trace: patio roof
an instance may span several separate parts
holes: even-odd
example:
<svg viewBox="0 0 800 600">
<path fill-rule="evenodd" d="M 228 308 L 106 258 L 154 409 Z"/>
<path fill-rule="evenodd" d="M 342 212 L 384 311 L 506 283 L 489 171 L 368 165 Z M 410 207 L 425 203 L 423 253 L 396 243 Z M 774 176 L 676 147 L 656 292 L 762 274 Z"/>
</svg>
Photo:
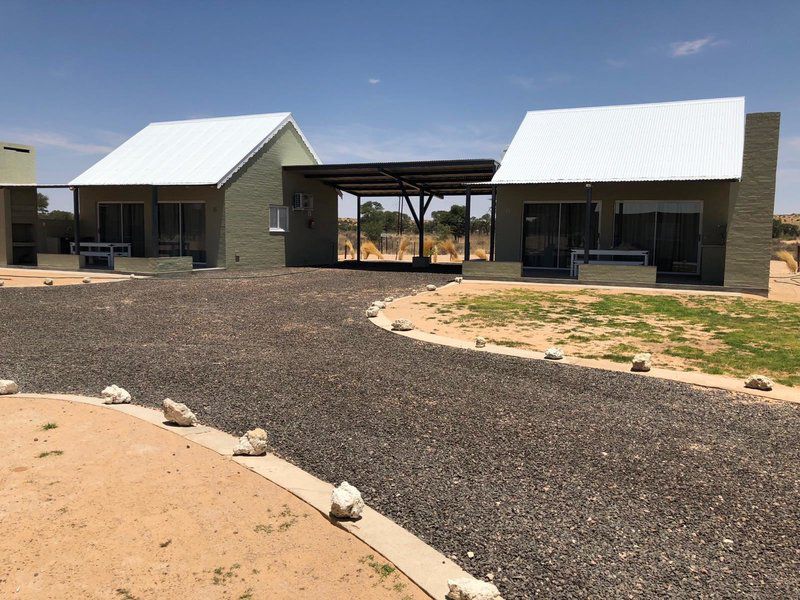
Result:
<svg viewBox="0 0 800 600">
<path fill-rule="evenodd" d="M 440 198 L 447 196 L 464 196 L 468 186 L 472 195 L 491 195 L 491 179 L 499 165 L 494 159 L 459 159 L 404 162 L 355 163 L 293 166 L 285 166 L 284 171 L 302 174 L 307 178 L 323 182 L 341 191 L 362 197 L 385 197 L 424 194 Z"/>
</svg>

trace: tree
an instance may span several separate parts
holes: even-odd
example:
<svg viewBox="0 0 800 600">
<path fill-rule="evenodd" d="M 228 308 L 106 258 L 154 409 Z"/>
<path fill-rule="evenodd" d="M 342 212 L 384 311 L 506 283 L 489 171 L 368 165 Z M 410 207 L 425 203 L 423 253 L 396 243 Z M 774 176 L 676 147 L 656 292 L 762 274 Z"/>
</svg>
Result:
<svg viewBox="0 0 800 600">
<path fill-rule="evenodd" d="M 365 236 L 370 240 L 377 243 L 380 239 L 380 235 L 384 231 L 385 221 L 385 217 L 383 207 L 379 202 L 373 201 L 369 201 L 362 204 L 361 209 L 361 215 L 362 231 Z"/>
<path fill-rule="evenodd" d="M 778 218 L 773 218 L 772 238 L 793 238 L 800 237 L 800 228 L 798 225 L 784 222 Z"/>
<path fill-rule="evenodd" d="M 448 211 L 435 211 L 431 213 L 434 231 L 441 236 L 451 235 L 456 239 L 462 237 L 465 231 L 466 211 L 465 206 L 453 204 Z"/>
<path fill-rule="evenodd" d="M 480 217 L 471 217 L 471 232 L 475 233 L 488 235 L 490 232 L 491 218 L 489 212 Z"/>
<path fill-rule="evenodd" d="M 37 209 L 39 214 L 47 214 L 49 206 L 49 197 L 41 192 L 37 192 Z"/>
</svg>

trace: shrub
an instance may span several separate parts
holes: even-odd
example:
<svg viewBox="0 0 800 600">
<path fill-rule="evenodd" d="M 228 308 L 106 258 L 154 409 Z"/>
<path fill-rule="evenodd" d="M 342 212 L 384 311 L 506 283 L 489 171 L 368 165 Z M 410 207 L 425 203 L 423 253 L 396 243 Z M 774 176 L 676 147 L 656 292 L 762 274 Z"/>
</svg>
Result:
<svg viewBox="0 0 800 600">
<path fill-rule="evenodd" d="M 488 260 L 488 256 L 486 252 L 483 248 L 479 248 L 475 251 L 475 255 L 481 260 Z"/>
</svg>

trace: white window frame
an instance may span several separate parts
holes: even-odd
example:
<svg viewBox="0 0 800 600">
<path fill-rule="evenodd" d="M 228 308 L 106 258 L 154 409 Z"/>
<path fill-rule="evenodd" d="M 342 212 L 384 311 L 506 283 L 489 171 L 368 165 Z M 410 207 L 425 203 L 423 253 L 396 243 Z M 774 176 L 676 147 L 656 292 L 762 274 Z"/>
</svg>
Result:
<svg viewBox="0 0 800 600">
<path fill-rule="evenodd" d="M 269 231 L 277 233 L 285 233 L 289 231 L 289 207 L 284 205 L 269 205 Z M 283 226 L 281 226 L 281 212 L 283 215 Z M 273 224 L 273 222 L 273 214 L 277 215 Z"/>
</svg>

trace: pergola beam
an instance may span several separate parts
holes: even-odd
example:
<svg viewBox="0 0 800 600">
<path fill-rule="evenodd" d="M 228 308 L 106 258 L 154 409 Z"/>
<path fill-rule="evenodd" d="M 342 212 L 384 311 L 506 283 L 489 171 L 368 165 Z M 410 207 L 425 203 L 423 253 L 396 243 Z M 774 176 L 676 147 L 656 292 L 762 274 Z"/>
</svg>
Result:
<svg viewBox="0 0 800 600">
<path fill-rule="evenodd" d="M 423 184 L 408 180 L 407 178 L 397 175 L 385 170 L 380 170 L 381 173 L 396 180 L 397 182 L 420 191 L 420 193 L 430 192 L 430 188 L 427 187 Z M 440 195 L 436 194 L 440 199 L 444 197 Z"/>
</svg>

